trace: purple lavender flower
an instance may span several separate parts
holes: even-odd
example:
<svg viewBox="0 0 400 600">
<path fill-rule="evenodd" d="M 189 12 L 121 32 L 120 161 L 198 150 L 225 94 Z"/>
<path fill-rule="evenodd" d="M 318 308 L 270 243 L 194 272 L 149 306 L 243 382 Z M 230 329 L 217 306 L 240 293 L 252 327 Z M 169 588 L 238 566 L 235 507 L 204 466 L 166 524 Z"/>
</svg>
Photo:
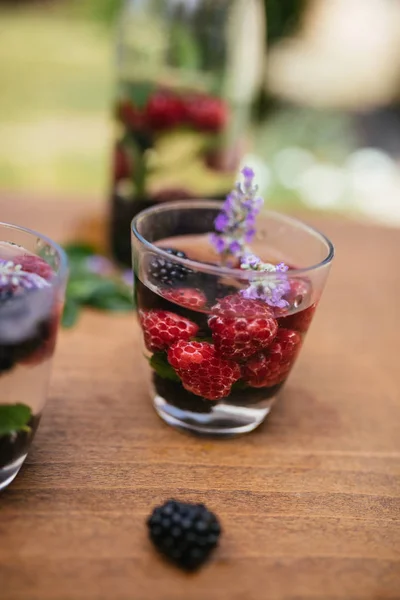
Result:
<svg viewBox="0 0 400 600">
<path fill-rule="evenodd" d="M 134 279 L 133 272 L 131 269 L 126 269 L 128 270 L 124 270 L 122 274 L 122 280 L 125 284 L 126 286 L 131 287 L 133 286 Z"/>
<path fill-rule="evenodd" d="M 229 245 L 229 249 L 231 253 L 231 254 L 236 255 L 241 251 L 242 247 L 242 245 L 236 240 L 235 240 Z"/>
<path fill-rule="evenodd" d="M 238 182 L 233 190 L 227 197 L 222 207 L 222 210 L 214 221 L 215 229 L 217 233 L 211 235 L 210 240 L 218 253 L 222 255 L 223 261 L 227 264 L 231 256 L 242 256 L 247 250 L 246 245 L 252 241 L 256 232 L 255 227 L 256 218 L 261 209 L 263 202 L 261 198 L 256 196 L 258 189 L 254 182 L 255 173 L 251 168 L 245 167 L 241 172 L 244 178 L 244 182 Z"/>
<path fill-rule="evenodd" d="M 107 258 L 103 256 L 99 255 L 92 255 L 87 258 L 85 262 L 86 262 L 86 268 L 90 271 L 95 274 L 102 275 L 107 275 L 113 273 L 115 269 L 112 262 Z"/>
<path fill-rule="evenodd" d="M 263 263 L 260 258 L 252 254 L 247 254 L 241 262 L 241 268 L 244 270 L 251 270 L 257 273 L 247 288 L 240 292 L 242 296 L 248 299 L 261 300 L 273 307 L 285 308 L 289 303 L 283 298 L 290 290 L 290 285 L 286 275 L 284 274 L 288 267 L 282 263 L 278 265 L 274 265 L 270 263 Z"/>
<path fill-rule="evenodd" d="M 252 180 L 255 176 L 255 172 L 249 167 L 244 167 L 241 172 L 246 180 Z"/>
<path fill-rule="evenodd" d="M 228 215 L 224 212 L 221 212 L 218 216 L 215 221 L 215 227 L 218 232 L 224 232 L 229 224 L 229 219 Z"/>
</svg>

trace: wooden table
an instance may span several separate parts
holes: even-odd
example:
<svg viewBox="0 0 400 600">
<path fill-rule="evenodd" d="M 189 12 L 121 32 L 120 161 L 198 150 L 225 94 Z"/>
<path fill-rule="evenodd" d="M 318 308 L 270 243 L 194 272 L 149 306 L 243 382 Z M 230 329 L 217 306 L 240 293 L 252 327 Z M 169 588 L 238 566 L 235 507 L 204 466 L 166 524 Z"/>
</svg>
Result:
<svg viewBox="0 0 400 600">
<path fill-rule="evenodd" d="M 360 225 L 344 221 L 322 219 L 315 221 L 337 244 L 337 257 L 329 284 L 302 355 L 283 396 L 266 424 L 254 433 L 228 442 L 197 439 L 174 431 L 159 420 L 148 401 L 139 355 L 139 333 L 134 316 L 112 316 L 88 312 L 74 330 L 62 333 L 56 357 L 49 404 L 29 458 L 16 481 L 0 497 L 0 599 L 5 600 L 148 600 L 290 600 L 355 600 L 400 599 L 400 422 L 399 365 L 400 231 Z M 211 563 L 196 575 L 186 575 L 163 562 L 153 550 L 146 536 L 145 519 L 152 507 L 170 497 L 205 502 L 220 515 L 226 533 Z M 27 224 L 62 240 L 85 236 L 96 241 L 102 237 L 100 204 L 59 199 L 52 201 L 3 195 L 0 202 L 2 219 Z"/>
</svg>

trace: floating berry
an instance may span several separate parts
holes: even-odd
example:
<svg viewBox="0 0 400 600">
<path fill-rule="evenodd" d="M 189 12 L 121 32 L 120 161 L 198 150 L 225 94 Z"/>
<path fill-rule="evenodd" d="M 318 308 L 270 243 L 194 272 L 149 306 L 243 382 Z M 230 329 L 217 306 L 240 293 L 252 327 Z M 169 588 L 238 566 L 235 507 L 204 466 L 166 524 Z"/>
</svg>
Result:
<svg viewBox="0 0 400 600">
<path fill-rule="evenodd" d="M 160 256 L 158 256 L 151 259 L 148 270 L 151 280 L 156 284 L 161 284 L 169 286 L 176 284 L 184 283 L 193 272 L 191 269 Z M 172 256 L 180 258 L 187 258 L 185 253 L 179 250 L 171 248 L 163 248 L 163 250 Z"/>
<path fill-rule="evenodd" d="M 179 340 L 186 340 L 195 336 L 199 329 L 197 325 L 191 321 L 176 314 L 167 311 L 157 310 L 142 311 L 142 309 L 139 313 L 139 317 L 142 327 L 146 347 L 152 352 L 166 349 Z"/>
<path fill-rule="evenodd" d="M 186 116 L 190 124 L 201 131 L 207 131 L 216 132 L 220 131 L 225 127 L 227 120 L 227 110 L 226 106 L 222 100 L 218 98 L 201 95 L 195 95 L 186 103 Z"/>
<path fill-rule="evenodd" d="M 180 378 L 185 389 L 196 395 L 212 400 L 217 400 L 229 395 L 233 383 L 239 379 L 241 375 L 240 367 L 237 363 L 219 357 L 213 345 L 206 342 L 190 342 L 180 341 L 171 346 L 168 352 L 168 360 L 170 364 L 176 371 Z"/>
<path fill-rule="evenodd" d="M 158 91 L 150 98 L 145 110 L 145 116 L 148 127 L 152 130 L 161 130 L 173 128 L 182 122 L 184 118 L 184 108 L 181 98 L 168 91 Z"/>
<path fill-rule="evenodd" d="M 239 293 L 226 297 L 219 301 L 213 308 L 208 322 L 218 354 L 226 358 L 244 359 L 269 346 L 275 338 L 278 328 L 272 309 L 262 301 L 245 299 Z"/>
<path fill-rule="evenodd" d="M 16 263 L 21 266 L 21 270 L 27 273 L 33 273 L 48 281 L 54 276 L 54 272 L 50 265 L 46 261 L 40 257 L 35 255 L 29 254 L 23 254 L 25 255 L 18 256 L 15 260 Z"/>
<path fill-rule="evenodd" d="M 123 179 L 130 177 L 132 172 L 131 166 L 128 154 L 122 145 L 116 145 L 114 153 L 114 180 L 116 183 Z"/>
<path fill-rule="evenodd" d="M 287 377 L 301 346 L 301 338 L 298 332 L 280 328 L 270 348 L 265 352 L 261 352 L 250 358 L 243 367 L 243 378 L 251 387 L 269 387 L 274 386 L 280 383 Z"/>
<path fill-rule="evenodd" d="M 168 290 L 163 294 L 164 298 L 181 306 L 195 310 L 204 308 L 207 302 L 205 295 L 200 290 L 192 288 L 184 288 L 178 289 Z"/>
</svg>

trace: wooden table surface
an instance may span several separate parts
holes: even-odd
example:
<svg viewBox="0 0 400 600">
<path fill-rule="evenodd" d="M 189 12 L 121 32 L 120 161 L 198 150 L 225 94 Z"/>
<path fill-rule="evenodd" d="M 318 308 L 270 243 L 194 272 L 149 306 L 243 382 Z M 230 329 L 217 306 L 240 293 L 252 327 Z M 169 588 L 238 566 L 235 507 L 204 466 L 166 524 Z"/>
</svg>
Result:
<svg viewBox="0 0 400 600">
<path fill-rule="evenodd" d="M 0 600 L 148 600 L 271 600 L 400 599 L 400 424 L 399 363 L 400 231 L 329 219 L 313 219 L 337 244 L 337 257 L 326 292 L 301 357 L 284 394 L 265 425 L 250 435 L 227 441 L 197 439 L 170 429 L 157 418 L 146 392 L 134 315 L 114 316 L 88 312 L 75 329 L 60 335 L 48 406 L 32 450 L 18 478 L 0 497 Z M 195 575 L 186 575 L 163 562 L 153 550 L 146 536 L 145 519 L 152 507 L 170 497 L 204 502 L 220 516 L 225 532 L 211 563 Z M 0 201 L 1 219 L 29 225 L 62 241 L 74 238 L 102 239 L 102 221 L 100 204 L 59 198 L 54 201 L 2 194 Z"/>
</svg>

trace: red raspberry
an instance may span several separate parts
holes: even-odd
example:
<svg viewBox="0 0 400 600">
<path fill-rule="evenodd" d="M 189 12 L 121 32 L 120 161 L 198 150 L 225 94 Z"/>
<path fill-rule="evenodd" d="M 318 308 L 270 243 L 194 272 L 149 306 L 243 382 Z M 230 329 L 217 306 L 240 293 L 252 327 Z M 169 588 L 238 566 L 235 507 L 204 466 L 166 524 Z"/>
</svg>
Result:
<svg viewBox="0 0 400 600">
<path fill-rule="evenodd" d="M 117 118 L 125 125 L 131 129 L 134 130 L 142 129 L 144 125 L 144 116 L 130 101 L 126 100 L 120 103 L 117 108 Z"/>
<path fill-rule="evenodd" d="M 168 355 L 168 361 L 175 369 L 182 381 L 184 388 L 194 394 L 210 400 L 218 400 L 230 394 L 232 384 L 240 378 L 241 374 L 240 367 L 235 362 L 219 358 L 213 345 L 206 342 L 191 342 L 179 341 L 169 348 Z"/>
<path fill-rule="evenodd" d="M 151 352 L 165 350 L 179 340 L 188 340 L 196 335 L 199 329 L 197 325 L 189 320 L 178 315 L 170 312 L 159 310 L 150 310 L 148 311 L 139 311 L 139 317 L 143 331 L 144 338 L 146 346 Z"/>
<path fill-rule="evenodd" d="M 169 290 L 163 294 L 164 298 L 181 306 L 192 309 L 202 309 L 206 304 L 207 300 L 204 294 L 199 290 L 192 288 L 183 288 L 179 289 Z"/>
<path fill-rule="evenodd" d="M 286 329 L 279 329 L 276 338 L 270 347 L 265 353 L 261 352 L 250 358 L 243 368 L 243 378 L 251 387 L 270 387 L 279 384 L 287 377 L 301 346 L 301 337 L 297 332 Z"/>
<path fill-rule="evenodd" d="M 21 364 L 28 366 L 35 366 L 52 357 L 56 345 L 59 321 L 63 311 L 63 306 L 60 305 L 55 308 L 54 315 L 47 327 L 48 327 L 46 336 L 44 337 L 42 345 L 31 355 L 21 360 Z"/>
<path fill-rule="evenodd" d="M 280 318 L 278 321 L 280 326 L 292 329 L 297 331 L 303 333 L 307 332 L 315 313 L 317 305 L 313 304 L 304 310 L 289 316 Z"/>
<path fill-rule="evenodd" d="M 219 301 L 212 309 L 212 314 L 208 321 L 217 352 L 225 358 L 244 359 L 269 346 L 275 337 L 278 329 L 277 322 L 274 317 L 272 309 L 262 301 L 243 298 L 239 293 L 226 297 Z"/>
<path fill-rule="evenodd" d="M 149 100 L 145 111 L 146 121 L 151 130 L 160 130 L 172 128 L 183 122 L 185 113 L 183 104 L 180 98 L 167 91 L 159 91 L 152 96 Z"/>
<path fill-rule="evenodd" d="M 27 254 L 21 255 L 23 256 L 18 256 L 15 260 L 16 263 L 21 265 L 23 271 L 30 273 L 34 273 L 46 280 L 51 280 L 54 276 L 54 272 L 50 265 L 43 259 L 35 255 Z"/>
<path fill-rule="evenodd" d="M 197 95 L 190 98 L 190 99 L 186 106 L 186 116 L 191 125 L 202 131 L 206 131 L 217 132 L 222 130 L 225 126 L 227 122 L 227 108 L 223 101 L 219 98 Z"/>
<path fill-rule="evenodd" d="M 131 174 L 131 167 L 128 154 L 121 145 L 116 145 L 114 152 L 114 158 L 113 156 L 114 163 L 113 167 L 114 181 L 118 182 L 122 179 L 129 178 Z"/>
</svg>

